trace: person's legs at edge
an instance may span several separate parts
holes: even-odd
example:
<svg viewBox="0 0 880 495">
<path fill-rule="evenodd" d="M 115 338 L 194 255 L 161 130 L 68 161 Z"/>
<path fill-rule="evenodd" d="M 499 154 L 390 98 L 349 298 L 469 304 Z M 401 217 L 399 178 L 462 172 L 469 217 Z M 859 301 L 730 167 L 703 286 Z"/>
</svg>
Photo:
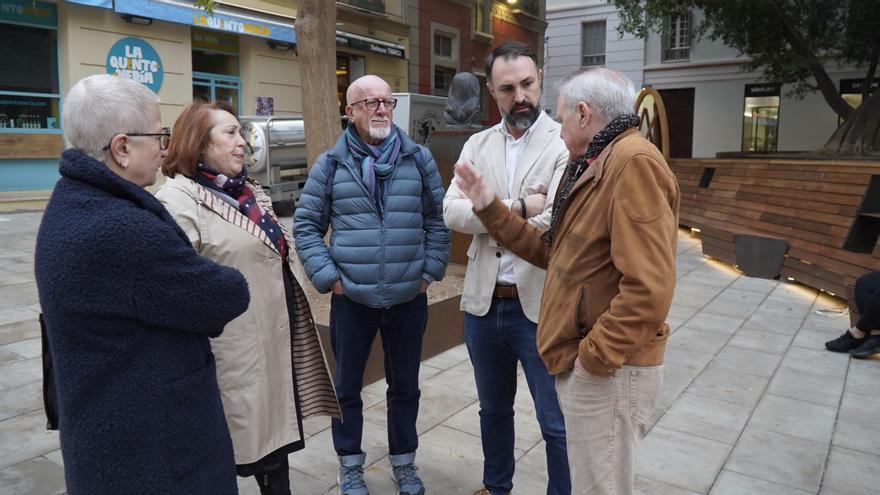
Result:
<svg viewBox="0 0 880 495">
<path fill-rule="evenodd" d="M 558 401 L 554 378 L 547 370 L 537 351 L 535 336 L 538 326 L 526 317 L 518 300 L 512 299 L 504 306 L 502 328 L 516 356 L 522 364 L 525 377 L 535 406 L 537 419 L 546 445 L 548 480 L 547 495 L 568 495 L 571 491 L 571 483 L 567 453 L 565 430 L 565 422 Z"/>
<path fill-rule="evenodd" d="M 331 425 L 334 447 L 340 459 L 340 470 L 338 480 L 340 487 L 340 493 L 362 495 L 368 492 L 363 480 L 363 465 L 366 457 L 361 448 L 363 428 L 363 403 L 361 397 L 364 371 L 375 335 L 380 325 L 381 310 L 376 310 L 349 300 L 346 296 L 334 294 L 331 300 L 330 327 L 331 344 L 336 362 L 335 386 L 343 421 L 333 418 Z"/>
<path fill-rule="evenodd" d="M 464 313 L 464 338 L 474 370 L 474 374 L 480 406 L 480 427 L 484 459 L 483 482 L 486 489 L 493 495 L 502 495 L 511 491 L 515 466 L 514 449 L 514 403 L 517 386 L 517 370 L 516 357 L 505 338 L 502 314 L 506 299 L 494 298 L 487 314 L 481 317 Z"/>
<path fill-rule="evenodd" d="M 416 428 L 420 395 L 418 379 L 421 360 L 422 341 L 427 322 L 427 294 L 420 293 L 411 301 L 394 306 L 383 311 L 380 329 L 385 358 L 384 362 L 387 385 L 389 456 L 393 469 L 393 476 L 398 486 L 399 493 L 410 494 L 424 494 L 424 487 L 416 472 L 415 455 L 418 445 L 418 436 Z"/>
<path fill-rule="evenodd" d="M 638 444 L 645 433 L 662 383 L 662 366 L 648 367 L 634 367 L 624 366 L 614 378 L 599 377 L 578 369 L 557 376 L 557 390 L 562 411 L 566 421 L 566 434 L 573 495 L 623 495 L 632 493 Z"/>
</svg>

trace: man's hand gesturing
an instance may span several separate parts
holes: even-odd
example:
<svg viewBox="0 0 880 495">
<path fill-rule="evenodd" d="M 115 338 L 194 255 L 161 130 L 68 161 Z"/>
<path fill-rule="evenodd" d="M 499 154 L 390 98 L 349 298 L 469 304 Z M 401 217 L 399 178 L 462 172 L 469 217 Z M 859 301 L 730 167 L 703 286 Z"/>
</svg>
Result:
<svg viewBox="0 0 880 495">
<path fill-rule="evenodd" d="M 480 211 L 484 209 L 491 203 L 495 196 L 491 188 L 483 179 L 482 175 L 473 168 L 471 164 L 466 161 L 461 161 L 455 164 L 455 180 L 460 190 L 473 204 L 474 211 Z"/>
</svg>

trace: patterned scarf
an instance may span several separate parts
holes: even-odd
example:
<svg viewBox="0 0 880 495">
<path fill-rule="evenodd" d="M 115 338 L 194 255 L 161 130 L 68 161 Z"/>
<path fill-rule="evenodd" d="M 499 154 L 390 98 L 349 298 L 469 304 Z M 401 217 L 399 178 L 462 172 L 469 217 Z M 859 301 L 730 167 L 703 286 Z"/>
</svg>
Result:
<svg viewBox="0 0 880 495">
<path fill-rule="evenodd" d="M 594 136 L 585 153 L 569 162 L 562 180 L 562 186 L 558 191 L 553 204 L 550 227 L 542 236 L 548 246 L 552 247 L 558 214 L 563 208 L 568 199 L 574 185 L 584 172 L 600 153 L 620 134 L 630 128 L 639 126 L 640 120 L 636 114 L 624 114 L 616 118 L 606 125 L 606 127 Z"/>
<path fill-rule="evenodd" d="M 208 188 L 225 194 L 237 201 L 239 211 L 262 229 L 275 246 L 283 259 L 287 259 L 287 246 L 283 232 L 274 217 L 260 205 L 251 189 L 246 186 L 247 170 L 244 166 L 237 176 L 230 178 L 215 169 L 200 163 L 197 168 L 198 173 L 194 179 L 198 183 Z"/>
<path fill-rule="evenodd" d="M 348 147 L 351 153 L 361 164 L 362 179 L 381 212 L 384 205 L 384 180 L 391 176 L 395 166 L 400 160 L 401 140 L 396 126 L 392 126 L 390 135 L 377 146 L 368 144 L 360 138 L 354 125 L 350 123 L 344 134 Z M 377 188 L 377 178 L 380 181 Z"/>
</svg>

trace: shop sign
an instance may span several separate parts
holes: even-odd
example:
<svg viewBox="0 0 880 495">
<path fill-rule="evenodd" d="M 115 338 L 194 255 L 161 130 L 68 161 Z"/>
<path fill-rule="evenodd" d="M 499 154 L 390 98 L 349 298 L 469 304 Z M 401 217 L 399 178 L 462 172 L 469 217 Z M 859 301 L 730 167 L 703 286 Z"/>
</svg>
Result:
<svg viewBox="0 0 880 495">
<path fill-rule="evenodd" d="M 192 47 L 195 49 L 234 54 L 238 54 L 238 37 L 234 35 L 214 31 L 198 30 L 192 30 Z"/>
<path fill-rule="evenodd" d="M 157 94 L 163 82 L 164 69 L 159 56 L 155 49 L 147 42 L 138 38 L 128 37 L 119 40 L 109 50 L 106 61 L 106 72 L 110 74 L 128 78 L 144 84 Z"/>
<path fill-rule="evenodd" d="M 861 94 L 864 86 L 864 79 L 845 79 L 840 81 L 840 94 Z M 874 78 L 871 83 L 869 90 L 869 94 L 877 91 L 880 86 L 880 79 Z"/>
<path fill-rule="evenodd" d="M 770 83 L 768 84 L 747 84 L 745 87 L 745 97 L 755 97 L 778 96 L 780 95 L 780 84 Z"/>
<path fill-rule="evenodd" d="M 357 49 L 370 52 L 397 58 L 405 59 L 405 49 L 400 45 L 380 40 L 373 39 L 339 31 L 336 32 L 336 44 L 341 47 Z"/>
<path fill-rule="evenodd" d="M 218 5 L 211 14 L 207 14 L 204 10 L 193 7 L 191 3 L 181 3 L 168 0 L 115 0 L 115 11 L 124 14 L 129 14 L 237 34 L 254 36 L 286 42 L 295 43 L 293 20 L 238 10 L 234 13 Z"/>
<path fill-rule="evenodd" d="M 57 27 L 57 9 L 56 5 L 30 0 L 0 0 L 0 21 L 4 21 L 50 27 Z"/>
</svg>

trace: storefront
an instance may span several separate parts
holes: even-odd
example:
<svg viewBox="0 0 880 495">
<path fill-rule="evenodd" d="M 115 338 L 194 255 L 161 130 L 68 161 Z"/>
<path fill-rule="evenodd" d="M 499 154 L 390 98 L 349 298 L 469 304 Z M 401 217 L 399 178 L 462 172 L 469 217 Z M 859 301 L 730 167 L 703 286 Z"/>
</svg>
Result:
<svg viewBox="0 0 880 495">
<path fill-rule="evenodd" d="M 153 89 L 160 96 L 163 124 L 171 125 L 186 104 L 195 98 L 227 101 L 240 114 L 272 113 L 278 115 L 302 112 L 299 63 L 295 54 L 294 11 L 263 1 L 274 13 L 219 6 L 210 17 L 187 1 L 153 0 L 77 0 L 55 3 L 34 2 L 30 0 L 0 0 L 0 66 L 17 70 L 0 70 L 0 201 L 25 194 L 45 197 L 57 179 L 57 161 L 63 148 L 60 115 L 64 95 L 75 82 L 90 74 L 107 73 L 135 79 Z"/>
</svg>

